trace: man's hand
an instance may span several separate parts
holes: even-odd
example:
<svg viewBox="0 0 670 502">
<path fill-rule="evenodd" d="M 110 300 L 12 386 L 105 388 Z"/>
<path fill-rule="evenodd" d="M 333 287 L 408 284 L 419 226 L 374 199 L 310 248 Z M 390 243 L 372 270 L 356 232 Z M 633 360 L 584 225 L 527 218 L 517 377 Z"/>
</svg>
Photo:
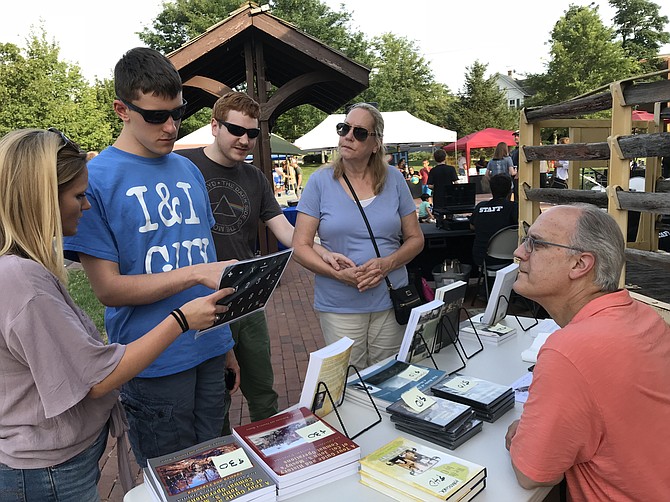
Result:
<svg viewBox="0 0 670 502">
<path fill-rule="evenodd" d="M 196 279 L 198 283 L 215 290 L 219 288 L 219 280 L 224 269 L 229 266 L 238 261 L 239 260 L 230 260 L 226 261 L 222 261 L 210 263 L 205 263 L 193 265 L 193 270 L 196 275 Z"/>
<path fill-rule="evenodd" d="M 511 443 L 517 431 L 518 425 L 519 425 L 519 421 L 518 419 L 514 421 L 513 421 L 508 428 L 505 438 L 505 445 L 507 450 L 509 451 L 511 446 Z"/>
<path fill-rule="evenodd" d="M 333 269 L 337 271 L 341 270 L 345 268 L 351 268 L 356 266 L 354 262 L 344 255 L 343 254 L 327 251 L 321 255 L 322 260 L 330 265 Z"/>
<path fill-rule="evenodd" d="M 235 383 L 232 389 L 229 390 L 229 394 L 232 395 L 238 390 L 240 383 L 240 368 L 235 355 L 233 348 L 226 353 L 226 359 L 225 368 L 235 373 Z"/>
</svg>

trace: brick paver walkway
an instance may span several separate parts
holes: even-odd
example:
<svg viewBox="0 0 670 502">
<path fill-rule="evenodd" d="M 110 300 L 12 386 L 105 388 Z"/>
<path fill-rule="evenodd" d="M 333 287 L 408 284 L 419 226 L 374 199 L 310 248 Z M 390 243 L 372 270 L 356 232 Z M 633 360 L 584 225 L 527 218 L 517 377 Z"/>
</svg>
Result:
<svg viewBox="0 0 670 502">
<path fill-rule="evenodd" d="M 313 310 L 313 274 L 291 260 L 266 309 L 271 339 L 272 361 L 275 378 L 275 389 L 279 395 L 279 409 L 283 409 L 298 401 L 302 386 L 302 380 L 307 368 L 309 353 L 324 346 L 324 343 L 318 320 Z M 123 492 L 118 481 L 116 440 L 110 437 L 107 449 L 100 463 L 102 476 L 99 485 L 99 491 L 103 502 L 122 502 Z M 230 412 L 231 426 L 250 422 L 246 402 L 239 391 L 233 397 Z M 141 471 L 130 453 L 133 469 L 138 481 L 142 482 Z"/>
</svg>

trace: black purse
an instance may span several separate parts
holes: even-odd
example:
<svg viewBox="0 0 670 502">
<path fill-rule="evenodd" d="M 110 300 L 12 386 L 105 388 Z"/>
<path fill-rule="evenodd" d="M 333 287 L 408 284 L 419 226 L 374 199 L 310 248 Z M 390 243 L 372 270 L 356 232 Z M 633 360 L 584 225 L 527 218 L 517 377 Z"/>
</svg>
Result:
<svg viewBox="0 0 670 502">
<path fill-rule="evenodd" d="M 399 325 L 406 325 L 408 321 L 413 308 L 423 304 L 424 302 L 414 284 L 410 283 L 408 285 L 394 289 L 388 277 L 384 277 L 386 282 L 394 310 L 396 320 Z M 356 202 L 367 228 L 375 251 L 378 257 L 381 257 L 376 241 L 370 225 L 363 208 L 353 188 L 346 175 L 343 172 L 343 178 L 351 192 Z"/>
</svg>

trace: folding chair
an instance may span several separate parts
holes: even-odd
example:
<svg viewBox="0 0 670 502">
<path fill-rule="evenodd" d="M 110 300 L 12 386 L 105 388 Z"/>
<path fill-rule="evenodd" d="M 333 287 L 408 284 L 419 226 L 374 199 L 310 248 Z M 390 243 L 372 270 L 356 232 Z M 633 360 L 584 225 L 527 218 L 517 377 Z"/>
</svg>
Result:
<svg viewBox="0 0 670 502">
<path fill-rule="evenodd" d="M 479 271 L 479 275 L 475 291 L 471 304 L 473 306 L 478 295 L 482 279 L 483 278 L 485 283 L 486 299 L 488 302 L 489 294 L 489 278 L 495 277 L 497 271 L 513 263 L 514 259 L 513 253 L 518 246 L 519 241 L 518 236 L 518 225 L 512 225 L 498 230 L 489 240 L 487 248 L 487 252 Z M 502 260 L 506 260 L 501 263 L 497 261 L 491 264 L 491 259 Z"/>
</svg>

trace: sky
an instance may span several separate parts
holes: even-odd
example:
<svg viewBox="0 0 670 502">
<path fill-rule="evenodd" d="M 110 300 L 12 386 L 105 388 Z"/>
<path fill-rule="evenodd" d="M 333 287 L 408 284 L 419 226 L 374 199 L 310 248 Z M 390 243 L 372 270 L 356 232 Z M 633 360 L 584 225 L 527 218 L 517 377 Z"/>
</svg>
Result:
<svg viewBox="0 0 670 502">
<path fill-rule="evenodd" d="M 476 60 L 488 65 L 488 74 L 514 72 L 517 77 L 523 78 L 523 74 L 544 72 L 548 57 L 550 31 L 571 4 L 588 5 L 591 0 L 554 0 L 550 2 L 531 0 L 508 2 L 493 0 L 450 1 L 420 0 L 401 1 L 377 0 L 321 0 L 336 11 L 342 3 L 352 15 L 351 29 L 360 31 L 371 37 L 387 32 L 415 41 L 419 51 L 428 61 L 436 80 L 447 85 L 453 93 L 462 89 L 467 68 Z M 124 52 L 133 47 L 144 45 L 135 33 L 148 26 L 162 9 L 162 0 L 114 0 L 110 2 L 95 2 L 88 0 L 31 0 L 25 8 L 4 9 L 0 19 L 0 42 L 11 42 L 23 47 L 32 27 L 43 25 L 49 40 L 54 40 L 61 47 L 61 58 L 79 65 L 87 79 L 111 77 L 114 65 Z M 596 0 L 603 23 L 609 26 L 614 13 L 605 0 Z M 670 1 L 656 0 L 662 15 L 670 17 Z M 661 52 L 670 54 L 670 45 L 666 45 Z"/>
</svg>

